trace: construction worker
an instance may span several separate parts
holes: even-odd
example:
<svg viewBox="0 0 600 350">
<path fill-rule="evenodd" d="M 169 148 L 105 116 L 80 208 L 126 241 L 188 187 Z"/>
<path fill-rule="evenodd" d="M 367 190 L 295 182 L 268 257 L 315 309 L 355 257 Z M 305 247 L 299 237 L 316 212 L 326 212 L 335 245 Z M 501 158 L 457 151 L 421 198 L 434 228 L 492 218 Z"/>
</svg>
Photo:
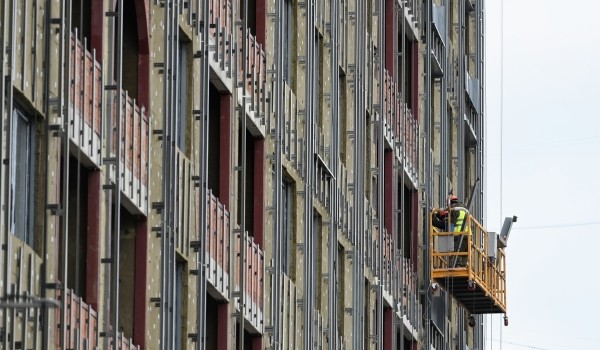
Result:
<svg viewBox="0 0 600 350">
<path fill-rule="evenodd" d="M 466 221 L 469 214 L 468 210 L 463 203 L 459 201 L 457 195 L 450 195 L 450 232 L 462 232 L 466 230 Z M 454 235 L 454 246 L 456 252 L 466 252 L 467 248 L 468 238 L 464 235 Z M 457 259 L 456 265 L 461 266 L 466 266 L 466 257 L 462 256 Z"/>
<path fill-rule="evenodd" d="M 466 222 L 469 212 L 463 203 L 459 201 L 457 195 L 451 195 L 449 199 L 450 203 L 448 210 L 444 209 L 434 209 L 434 212 L 432 216 L 432 225 L 444 232 L 462 232 L 466 230 Z M 466 236 L 462 235 L 454 235 L 454 252 L 463 252 L 467 251 L 467 244 L 468 240 Z M 456 264 L 459 266 L 466 266 L 466 257 L 458 257 Z M 447 217 L 450 212 L 450 218 Z M 448 230 L 448 223 L 450 228 Z"/>
<path fill-rule="evenodd" d="M 463 203 L 458 201 L 458 197 L 454 195 L 450 195 L 450 210 L 440 209 L 434 209 L 434 213 L 432 218 L 432 222 L 433 226 L 445 232 L 459 232 L 464 230 L 465 221 L 468 214 L 468 210 L 465 207 Z M 452 213 L 450 219 L 450 230 L 447 229 L 448 223 L 448 215 L 449 211 Z"/>
</svg>

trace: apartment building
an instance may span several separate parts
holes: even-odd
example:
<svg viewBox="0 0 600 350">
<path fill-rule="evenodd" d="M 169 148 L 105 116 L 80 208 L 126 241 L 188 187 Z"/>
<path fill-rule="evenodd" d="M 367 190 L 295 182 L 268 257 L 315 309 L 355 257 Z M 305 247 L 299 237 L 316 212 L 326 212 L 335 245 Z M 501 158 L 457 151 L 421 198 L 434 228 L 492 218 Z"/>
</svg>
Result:
<svg viewBox="0 0 600 350">
<path fill-rule="evenodd" d="M 486 327 L 481 314 L 506 312 L 502 245 L 490 255 L 476 255 L 488 242 L 484 222 L 484 31 L 484 0 L 120 0 L 12 0 L 0 4 L 2 124 L 0 182 L 0 349 L 483 349 Z M 450 192 L 469 202 L 469 228 L 463 234 L 469 243 L 469 267 L 450 266 L 451 250 L 441 248 L 457 233 L 445 233 L 431 227 L 430 209 L 445 206 Z"/>
</svg>

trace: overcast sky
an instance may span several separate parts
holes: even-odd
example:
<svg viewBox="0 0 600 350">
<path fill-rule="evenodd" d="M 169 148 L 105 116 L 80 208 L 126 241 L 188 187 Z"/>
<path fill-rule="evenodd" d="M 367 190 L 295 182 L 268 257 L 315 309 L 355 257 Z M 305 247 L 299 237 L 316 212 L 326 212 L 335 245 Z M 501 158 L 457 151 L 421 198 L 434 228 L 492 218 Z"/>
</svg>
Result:
<svg viewBox="0 0 600 350">
<path fill-rule="evenodd" d="M 487 349 L 519 350 L 526 349 L 600 349 L 600 125 L 600 2 L 589 0 L 486 0 L 487 143 L 487 225 L 490 230 L 499 230 L 502 217 L 515 215 L 519 217 L 510 236 L 507 249 L 508 303 L 509 327 L 501 327 L 501 316 L 487 317 L 492 326 L 487 335 Z M 504 30 L 504 64 L 501 70 L 501 22 Z M 504 76 L 503 103 L 501 105 L 501 76 Z M 502 2 L 504 7 L 504 20 L 500 21 Z"/>
</svg>

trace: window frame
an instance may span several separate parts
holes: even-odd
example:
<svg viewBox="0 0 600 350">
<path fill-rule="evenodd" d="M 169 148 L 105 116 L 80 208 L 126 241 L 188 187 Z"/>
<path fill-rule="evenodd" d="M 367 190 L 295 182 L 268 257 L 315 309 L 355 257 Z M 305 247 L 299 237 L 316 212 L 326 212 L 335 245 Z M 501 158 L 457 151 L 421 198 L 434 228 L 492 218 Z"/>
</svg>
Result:
<svg viewBox="0 0 600 350">
<path fill-rule="evenodd" d="M 35 118 L 29 115 L 22 106 L 14 102 L 11 118 L 10 143 L 10 172 L 9 189 L 10 223 L 9 225 L 11 234 L 19 238 L 29 246 L 34 248 L 34 213 L 35 207 L 34 203 L 35 185 L 34 181 L 36 168 L 35 149 L 36 145 L 35 134 L 36 129 Z M 20 139 L 19 122 L 24 122 L 25 143 L 26 149 L 23 149 Z M 17 190 L 16 187 L 21 185 L 16 183 L 21 180 L 24 180 L 22 184 L 25 188 L 26 195 L 17 197 L 16 193 L 22 191 L 21 189 Z M 24 221 L 20 224 L 15 220 L 20 217 L 24 217 Z M 24 204 L 15 203 L 20 199 L 26 200 Z M 22 166 L 25 166 L 25 174 L 22 174 Z M 25 215 L 18 212 L 25 210 Z"/>
</svg>

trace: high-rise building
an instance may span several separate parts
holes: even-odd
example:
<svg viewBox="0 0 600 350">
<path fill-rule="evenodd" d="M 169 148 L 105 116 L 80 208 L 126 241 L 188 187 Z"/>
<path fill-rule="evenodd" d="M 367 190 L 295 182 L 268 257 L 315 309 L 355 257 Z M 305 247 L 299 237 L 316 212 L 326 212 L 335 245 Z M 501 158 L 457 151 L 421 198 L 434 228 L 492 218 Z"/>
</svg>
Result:
<svg viewBox="0 0 600 350">
<path fill-rule="evenodd" d="M 1 145 L 0 198 L 0 349 L 434 349 L 483 350 L 486 327 L 482 313 L 506 313 L 503 237 L 484 230 L 485 139 L 484 0 L 8 0 L 0 4 Z M 441 229 L 432 226 L 432 208 L 450 210 Z M 458 196 L 468 213 L 456 220 L 448 198 Z"/>
</svg>

